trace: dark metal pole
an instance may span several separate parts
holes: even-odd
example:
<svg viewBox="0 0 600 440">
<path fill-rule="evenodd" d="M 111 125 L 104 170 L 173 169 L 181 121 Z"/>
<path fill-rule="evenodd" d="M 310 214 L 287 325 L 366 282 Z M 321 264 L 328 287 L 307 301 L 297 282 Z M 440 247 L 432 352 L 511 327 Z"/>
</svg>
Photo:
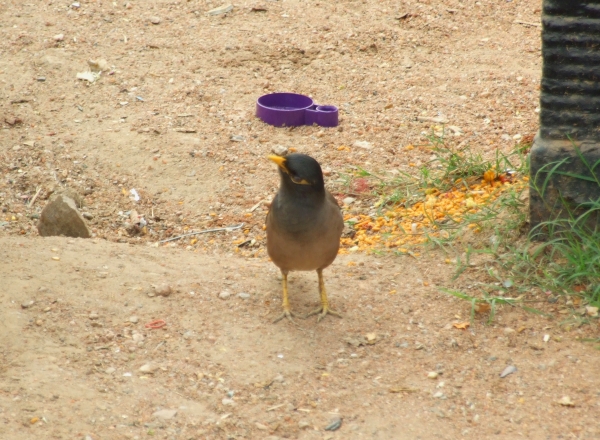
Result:
<svg viewBox="0 0 600 440">
<path fill-rule="evenodd" d="M 565 217 L 570 212 L 574 215 L 579 215 L 590 209 L 590 202 L 600 201 L 600 1 L 560 0 L 544 0 L 542 16 L 542 45 L 543 67 L 540 104 L 540 127 L 531 151 L 530 219 L 532 228 L 545 221 Z M 594 213 L 589 220 L 597 224 L 598 218 Z"/>
</svg>

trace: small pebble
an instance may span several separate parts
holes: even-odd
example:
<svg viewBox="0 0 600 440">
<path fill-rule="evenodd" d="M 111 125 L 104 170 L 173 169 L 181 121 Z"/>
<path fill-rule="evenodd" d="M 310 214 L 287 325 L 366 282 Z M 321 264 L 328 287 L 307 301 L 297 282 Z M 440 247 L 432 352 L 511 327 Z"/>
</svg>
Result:
<svg viewBox="0 0 600 440">
<path fill-rule="evenodd" d="M 334 431 L 340 428 L 342 424 L 342 418 L 338 416 L 336 417 L 334 417 L 331 421 L 325 428 L 326 431 Z"/>
<path fill-rule="evenodd" d="M 155 289 L 155 294 L 160 296 L 167 297 L 171 295 L 172 291 L 172 289 L 170 285 L 166 284 L 161 284 L 163 285 L 156 286 Z"/>
<path fill-rule="evenodd" d="M 239 293 L 238 296 L 239 297 L 242 299 L 248 299 L 252 296 L 250 294 L 243 292 L 241 293 Z"/>
<path fill-rule="evenodd" d="M 152 416 L 154 418 L 160 418 L 166 420 L 172 419 L 177 414 L 177 410 L 167 409 L 163 409 L 153 413 Z"/>
<path fill-rule="evenodd" d="M 281 156 L 286 156 L 288 153 L 288 148 L 281 145 L 277 145 L 272 147 L 271 152 L 276 155 Z"/>
<path fill-rule="evenodd" d="M 134 324 L 138 323 L 139 322 L 139 318 L 136 316 L 132 316 L 129 318 L 129 322 L 130 322 Z"/>
<path fill-rule="evenodd" d="M 34 305 L 35 301 L 31 300 L 29 301 L 27 301 L 21 304 L 21 307 L 24 309 L 26 309 Z"/>
<path fill-rule="evenodd" d="M 501 378 L 503 378 L 507 376 L 516 372 L 517 370 L 518 369 L 514 366 L 507 366 L 502 372 L 500 375 Z"/>
<path fill-rule="evenodd" d="M 93 312 L 91 313 L 90 313 L 88 317 L 89 317 L 90 320 L 95 320 L 99 318 L 99 315 L 97 313 Z"/>
<path fill-rule="evenodd" d="M 360 141 L 358 140 L 354 142 L 353 146 L 365 149 L 372 149 L 372 145 L 370 142 L 364 141 Z"/>
<path fill-rule="evenodd" d="M 54 40 L 58 42 L 64 40 L 64 34 L 60 33 L 62 34 L 58 34 L 53 37 Z"/>
<path fill-rule="evenodd" d="M 113 367 L 109 367 L 109 368 L 105 370 L 105 373 L 110 375 L 111 374 L 112 374 L 117 370 Z"/>
<path fill-rule="evenodd" d="M 218 296 L 221 299 L 227 299 L 231 296 L 231 292 L 227 291 L 229 290 L 223 290 L 225 291 L 221 291 Z"/>
<path fill-rule="evenodd" d="M 43 323 L 43 321 L 38 319 L 38 321 L 37 319 L 35 323 L 37 326 L 41 326 Z"/>
<path fill-rule="evenodd" d="M 437 372 L 433 371 L 428 373 L 427 377 L 431 379 L 435 379 L 440 375 Z"/>
<path fill-rule="evenodd" d="M 233 399 L 225 398 L 223 399 L 222 400 L 222 404 L 225 406 L 231 406 L 235 405 L 235 403 Z"/>
<path fill-rule="evenodd" d="M 561 405 L 564 406 L 568 406 L 570 407 L 575 406 L 574 402 L 571 400 L 569 396 L 564 396 L 557 402 Z"/>
<path fill-rule="evenodd" d="M 139 368 L 139 371 L 143 373 L 153 374 L 159 367 L 158 365 L 150 363 L 148 363 Z"/>
<path fill-rule="evenodd" d="M 302 420 L 298 422 L 298 428 L 302 430 L 302 429 L 306 429 L 310 427 L 311 426 L 309 422 Z"/>
<path fill-rule="evenodd" d="M 153 16 L 149 18 L 149 20 L 152 24 L 157 25 L 161 22 L 161 21 L 160 17 L 156 16 Z"/>
</svg>

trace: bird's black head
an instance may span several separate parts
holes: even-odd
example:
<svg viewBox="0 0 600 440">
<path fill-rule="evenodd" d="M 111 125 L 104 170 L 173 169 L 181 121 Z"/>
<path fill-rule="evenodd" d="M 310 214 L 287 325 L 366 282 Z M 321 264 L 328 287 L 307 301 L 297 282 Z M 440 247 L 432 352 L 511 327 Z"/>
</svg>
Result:
<svg viewBox="0 0 600 440">
<path fill-rule="evenodd" d="M 284 157 L 272 155 L 268 158 L 278 165 L 280 174 L 282 179 L 282 185 L 301 191 L 306 190 L 316 190 L 320 192 L 324 190 L 324 183 L 322 170 L 318 162 L 313 158 L 307 155 L 301 154 L 291 154 Z"/>
</svg>

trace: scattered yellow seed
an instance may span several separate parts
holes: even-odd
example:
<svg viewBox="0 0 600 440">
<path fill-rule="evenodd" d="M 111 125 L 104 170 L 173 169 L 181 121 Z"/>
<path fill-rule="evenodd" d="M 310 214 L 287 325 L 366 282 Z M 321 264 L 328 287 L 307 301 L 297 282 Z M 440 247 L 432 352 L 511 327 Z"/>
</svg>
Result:
<svg viewBox="0 0 600 440">
<path fill-rule="evenodd" d="M 60 257 L 56 256 L 53 256 L 52 259 L 53 260 L 57 261 L 60 260 Z"/>
<path fill-rule="evenodd" d="M 195 245 L 198 241 L 198 239 L 197 238 L 193 238 L 190 242 L 190 245 Z"/>
<path fill-rule="evenodd" d="M 397 293 L 397 290 L 392 290 L 388 293 L 391 295 L 393 295 Z"/>
</svg>

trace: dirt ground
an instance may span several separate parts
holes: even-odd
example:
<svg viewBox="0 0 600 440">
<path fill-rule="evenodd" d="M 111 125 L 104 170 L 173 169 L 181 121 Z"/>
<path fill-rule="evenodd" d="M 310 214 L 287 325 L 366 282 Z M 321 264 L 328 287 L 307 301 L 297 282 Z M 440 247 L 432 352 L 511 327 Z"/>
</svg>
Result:
<svg viewBox="0 0 600 440">
<path fill-rule="evenodd" d="M 457 283 L 443 254 L 423 251 L 417 258 L 389 254 L 345 253 L 324 273 L 330 297 L 345 318 L 271 323 L 280 310 L 280 281 L 264 250 L 263 218 L 279 181 L 275 169 L 265 158 L 273 146 L 284 145 L 315 156 L 327 171 L 327 185 L 340 200 L 347 195 L 343 176 L 358 165 L 386 176 L 413 170 L 431 159 L 425 136 L 444 127 L 449 145 L 467 145 L 487 156 L 507 150 L 536 131 L 540 67 L 540 1 L 241 1 L 225 15 L 206 14 L 222 3 L 211 1 L 139 1 L 23 2 L 0 0 L 0 300 L 3 305 L 0 333 L 0 439 L 360 439 L 600 438 L 598 351 L 580 340 L 598 335 L 597 326 L 560 326 L 568 311 L 563 302 L 539 305 L 551 318 L 504 307 L 490 326 L 482 316 L 466 331 L 452 325 L 469 321 L 469 305 L 441 293 L 440 287 L 464 286 L 484 273 L 483 263 Z M 291 91 L 311 95 L 318 103 L 340 106 L 340 127 L 271 128 L 253 117 L 256 98 L 272 91 Z M 49 196 L 67 188 L 81 194 L 92 239 L 40 238 L 34 225 Z M 292 308 L 304 313 L 318 304 L 316 273 L 293 273 L 290 284 Z M 154 246 L 155 242 L 194 230 L 243 224 L 243 229 Z M 91 60 L 105 59 L 108 67 L 93 84 L 76 78 Z M 145 233 L 131 229 L 130 212 L 135 210 L 149 221 Z M 367 212 L 372 201 L 364 194 L 351 209 Z M 167 324 L 152 330 L 144 325 L 160 318 Z M 324 429 L 338 418 L 343 422 L 337 431 Z M 500 379 L 506 366 L 515 366 L 518 371 Z M 168 297 L 157 294 L 165 284 L 173 289 Z M 135 188 L 141 197 L 136 203 L 128 190 Z M 368 149 L 355 145 L 356 140 L 371 143 Z"/>
</svg>

